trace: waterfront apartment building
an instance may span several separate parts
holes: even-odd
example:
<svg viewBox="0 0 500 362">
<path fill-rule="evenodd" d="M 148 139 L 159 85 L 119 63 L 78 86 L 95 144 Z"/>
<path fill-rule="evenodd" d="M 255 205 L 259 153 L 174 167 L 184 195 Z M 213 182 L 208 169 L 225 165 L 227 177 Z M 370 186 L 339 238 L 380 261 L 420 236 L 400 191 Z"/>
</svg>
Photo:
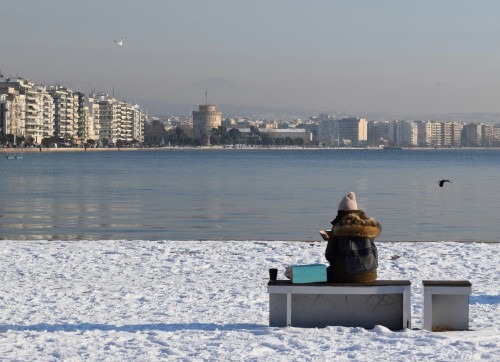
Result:
<svg viewBox="0 0 500 362">
<path fill-rule="evenodd" d="M 136 141 L 143 142 L 144 136 L 144 131 L 145 115 L 138 105 L 132 105 L 127 102 L 123 102 L 107 95 L 92 95 L 91 99 L 93 104 L 91 108 L 93 112 L 92 116 L 96 125 L 94 132 L 98 137 L 99 141 L 104 144 L 115 144 L 119 141 L 129 142 Z"/>
<path fill-rule="evenodd" d="M 212 128 L 217 128 L 221 126 L 222 120 L 222 113 L 217 112 L 215 105 L 204 104 L 206 105 L 199 105 L 199 111 L 192 111 L 193 119 L 193 138 L 196 139 L 201 140 L 204 144 L 208 145 L 209 143 Z"/>
<path fill-rule="evenodd" d="M 448 147 L 453 146 L 453 122 L 443 122 L 441 125 L 441 137 L 442 135 L 441 145 L 444 147 Z"/>
<path fill-rule="evenodd" d="M 77 121 L 76 124 L 76 130 L 77 142 L 79 145 L 83 144 L 87 141 L 89 137 L 90 117 L 88 107 L 86 103 L 86 95 L 80 92 L 74 92 L 75 106 L 75 116 Z"/>
<path fill-rule="evenodd" d="M 500 138 L 496 129 L 498 127 L 493 124 L 482 124 L 474 123 L 464 124 L 459 122 L 449 121 L 445 122 L 425 121 L 403 121 L 398 121 L 388 122 L 389 126 L 389 136 L 387 136 L 387 122 L 373 121 L 369 121 L 368 132 L 368 146 L 375 146 L 385 145 L 403 147 L 443 147 L 447 148 L 452 147 L 488 147 L 500 144 Z"/>
<path fill-rule="evenodd" d="M 44 115 L 44 100 L 46 92 L 45 87 L 36 85 L 33 87 L 27 87 L 25 101 L 26 101 L 25 124 L 25 137 L 33 139 L 35 143 L 41 143 L 43 138 L 44 130 L 43 131 L 44 121 L 43 117 Z"/>
<path fill-rule="evenodd" d="M 3 136 L 12 135 L 14 138 L 24 136 L 25 108 L 25 103 L 24 96 L 19 94 L 14 88 L 9 88 L 7 92 L 8 93 L 0 94 L 0 134 Z"/>
<path fill-rule="evenodd" d="M 98 142 L 99 140 L 99 132 L 100 128 L 99 121 L 99 106 L 95 104 L 92 96 L 88 97 L 84 94 L 80 92 L 75 92 L 76 108 L 77 122 L 76 124 L 77 128 L 76 132 L 77 144 L 82 145 L 86 144 L 90 140 Z"/>
<path fill-rule="evenodd" d="M 440 147 L 442 144 L 442 124 L 439 122 L 429 122 L 431 127 L 430 126 L 431 132 L 431 145 L 434 147 Z"/>
<path fill-rule="evenodd" d="M 463 129 L 464 125 L 462 123 L 454 122 L 453 123 L 453 139 L 452 144 L 454 147 L 458 147 L 462 146 L 463 142 L 463 138 L 462 133 L 463 135 Z"/>
<path fill-rule="evenodd" d="M 139 105 L 131 106 L 132 126 L 132 139 L 142 143 L 144 142 L 144 127 L 146 120 L 146 114 L 140 109 Z"/>
<path fill-rule="evenodd" d="M 469 124 L 465 124 L 463 128 L 463 146 L 468 147 L 478 147 L 482 145 L 482 125 L 480 124 L 471 123 Z"/>
<path fill-rule="evenodd" d="M 42 97 L 43 107 L 42 113 L 43 112 L 42 120 L 43 118 L 42 136 L 42 140 L 52 137 L 54 134 L 54 124 L 53 120 L 55 112 L 54 100 L 48 92 L 44 92 Z M 41 142 L 36 143 L 42 143 Z"/>
<path fill-rule="evenodd" d="M 412 121 L 404 121 L 397 124 L 398 133 L 400 133 L 400 137 L 396 141 L 394 144 L 395 145 L 407 147 L 414 147 L 418 145 L 418 126 L 416 122 Z"/>
<path fill-rule="evenodd" d="M 42 140 L 56 138 L 65 145 L 82 145 L 91 140 L 98 142 L 105 139 L 114 144 L 119 140 L 130 142 L 134 141 L 143 142 L 144 136 L 144 125 L 146 117 L 138 105 L 132 105 L 108 96 L 92 94 L 88 96 L 81 92 L 76 92 L 60 85 L 48 86 L 37 85 L 25 79 L 19 77 L 11 80 L 0 75 L 0 133 L 4 136 L 8 135 L 14 138 L 23 137 L 35 144 L 41 144 Z"/>
<path fill-rule="evenodd" d="M 337 120 L 326 120 L 318 123 L 317 132 L 317 137 L 316 139 L 319 145 L 326 147 L 340 147 L 339 129 Z"/>
<path fill-rule="evenodd" d="M 364 118 L 343 118 L 345 119 L 323 121 L 318 123 L 318 127 L 317 140 L 319 144 L 328 147 L 363 147 L 367 145 L 368 137 L 368 121 Z"/>
<path fill-rule="evenodd" d="M 432 121 L 417 121 L 418 133 L 418 145 L 424 147 L 440 147 L 442 143 L 442 132 L 441 123 Z"/>
<path fill-rule="evenodd" d="M 119 129 L 119 139 L 128 142 L 132 141 L 132 111 L 128 104 L 119 101 L 120 106 L 120 110 L 119 123 L 118 127 Z"/>
<path fill-rule="evenodd" d="M 493 126 L 493 132 L 494 142 L 494 146 L 500 146 L 500 124 L 497 124 Z"/>
<path fill-rule="evenodd" d="M 367 121 L 367 143 L 363 142 L 362 137 L 355 132 L 362 132 L 362 127 L 356 127 L 358 119 L 351 119 L 335 120 L 329 119 L 322 121 L 318 121 L 315 127 L 310 128 L 315 134 L 315 140 L 319 146 L 328 147 L 362 147 L 366 146 L 375 147 L 464 147 L 490 147 L 500 145 L 500 125 L 474 123 L 469 125 L 452 121 L 443 122 L 429 121 L 408 121 L 404 120 L 394 121 Z M 350 124 L 351 129 L 342 128 L 341 124 Z M 259 127 L 260 133 L 264 132 Z"/>
<path fill-rule="evenodd" d="M 89 122 L 88 133 L 88 139 L 99 143 L 100 137 L 100 128 L 101 130 L 100 121 L 100 109 L 98 101 L 97 102 L 98 95 L 92 93 L 86 100 L 88 105 Z"/>
<path fill-rule="evenodd" d="M 118 100 L 104 95 L 99 96 L 101 97 L 94 98 L 94 101 L 99 107 L 98 116 L 100 128 L 99 137 L 99 141 L 105 145 L 111 143 L 115 144 L 121 135 L 119 132 L 119 127 L 121 119 L 121 107 Z"/>
<path fill-rule="evenodd" d="M 46 87 L 40 85 L 36 85 L 23 78 L 9 79 L 2 78 L 0 81 L 0 94 L 7 95 L 4 97 L 4 107 L 10 107 L 9 112 L 3 115 L 5 124 L 2 131 L 4 135 L 10 134 L 24 137 L 28 139 L 33 139 L 35 143 L 40 143 L 46 133 L 50 133 L 50 128 L 49 122 L 45 122 L 44 118 L 53 118 L 51 101 L 47 95 Z M 8 130 L 14 133 L 7 133 Z M 24 103 L 21 107 L 19 103 Z"/>
<path fill-rule="evenodd" d="M 462 144 L 462 135 L 463 125 L 456 122 L 449 121 L 447 122 L 441 122 L 441 147 L 460 147 Z"/>
<path fill-rule="evenodd" d="M 383 121 L 372 121 L 368 122 L 367 135 L 368 139 L 366 144 L 371 147 L 386 146 L 391 142 L 394 137 L 395 136 L 391 134 L 393 131 L 391 122 Z"/>
<path fill-rule="evenodd" d="M 484 147 L 490 147 L 494 145 L 495 144 L 495 140 L 494 127 L 492 124 L 482 124 L 481 127 L 482 127 L 481 131 L 482 135 L 481 144 Z"/>
<path fill-rule="evenodd" d="M 413 147 L 417 146 L 418 142 L 418 128 L 416 123 L 412 121 L 393 121 L 389 122 L 369 122 L 368 129 L 369 146 L 379 146 L 383 145 L 392 147 L 396 146 Z M 371 133 L 375 132 L 375 134 Z"/>
<path fill-rule="evenodd" d="M 344 119 L 339 119 L 339 136 L 344 146 L 362 147 L 367 145 L 367 128 L 368 123 L 365 118 L 348 118 Z"/>
<path fill-rule="evenodd" d="M 52 97 L 54 102 L 54 115 L 53 119 L 54 131 L 54 136 L 61 139 L 67 144 L 74 142 L 78 139 L 77 129 L 78 129 L 77 125 L 78 119 L 75 119 L 75 95 L 73 91 L 65 87 L 57 85 L 55 86 L 49 86 L 48 91 Z M 76 109 L 76 117 L 78 117 L 78 112 Z M 76 107 L 79 102 L 76 101 Z"/>
</svg>

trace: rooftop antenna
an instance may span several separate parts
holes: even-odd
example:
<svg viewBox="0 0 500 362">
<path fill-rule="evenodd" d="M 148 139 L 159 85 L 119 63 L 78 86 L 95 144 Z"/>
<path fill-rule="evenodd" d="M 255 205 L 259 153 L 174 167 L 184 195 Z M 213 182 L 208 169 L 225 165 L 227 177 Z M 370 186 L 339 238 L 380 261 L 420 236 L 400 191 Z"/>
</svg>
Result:
<svg viewBox="0 0 500 362">
<path fill-rule="evenodd" d="M 204 104 L 208 105 L 208 91 L 207 89 L 205 93 L 206 99 L 206 103 Z"/>
<path fill-rule="evenodd" d="M 115 92 L 115 87 L 113 82 L 112 91 L 112 96 L 114 99 L 115 94 L 114 96 Z"/>
</svg>

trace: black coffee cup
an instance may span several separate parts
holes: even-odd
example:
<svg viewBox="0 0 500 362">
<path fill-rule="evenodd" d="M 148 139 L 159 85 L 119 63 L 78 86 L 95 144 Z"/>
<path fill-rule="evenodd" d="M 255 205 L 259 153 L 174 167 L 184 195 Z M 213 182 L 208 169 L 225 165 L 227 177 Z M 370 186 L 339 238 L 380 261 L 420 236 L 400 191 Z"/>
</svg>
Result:
<svg viewBox="0 0 500 362">
<path fill-rule="evenodd" d="M 269 277 L 270 281 L 276 281 L 277 279 L 277 277 L 278 269 L 274 268 L 270 268 L 272 269 L 269 269 Z"/>
</svg>

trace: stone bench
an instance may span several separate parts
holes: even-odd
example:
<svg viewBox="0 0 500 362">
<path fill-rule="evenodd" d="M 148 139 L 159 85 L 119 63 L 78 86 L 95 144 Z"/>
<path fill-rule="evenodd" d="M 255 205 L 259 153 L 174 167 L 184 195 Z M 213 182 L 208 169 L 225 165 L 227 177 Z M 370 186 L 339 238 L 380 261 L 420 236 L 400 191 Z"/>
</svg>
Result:
<svg viewBox="0 0 500 362">
<path fill-rule="evenodd" d="M 464 330 L 468 330 L 469 320 L 469 295 L 471 294 L 472 284 L 466 280 L 457 281 L 429 280 L 422 281 L 423 287 L 423 329 L 431 331 Z"/>
<path fill-rule="evenodd" d="M 379 324 L 394 330 L 411 328 L 411 282 L 407 280 L 379 280 L 368 283 L 327 283 L 293 284 L 288 280 L 268 281 L 269 305 L 269 325 L 279 327 L 291 326 L 298 327 L 314 327 L 339 326 L 372 328 Z"/>
</svg>

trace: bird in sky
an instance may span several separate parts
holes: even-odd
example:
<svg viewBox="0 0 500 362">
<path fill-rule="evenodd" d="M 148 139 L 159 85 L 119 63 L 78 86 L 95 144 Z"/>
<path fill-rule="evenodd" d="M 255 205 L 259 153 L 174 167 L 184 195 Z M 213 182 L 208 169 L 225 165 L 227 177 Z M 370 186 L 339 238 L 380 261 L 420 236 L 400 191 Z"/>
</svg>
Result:
<svg viewBox="0 0 500 362">
<path fill-rule="evenodd" d="M 447 179 L 443 179 L 443 180 L 438 181 L 439 185 L 439 187 L 443 187 L 445 182 L 447 182 L 451 183 L 453 182 Z"/>
<path fill-rule="evenodd" d="M 121 41 L 114 40 L 114 42 L 118 45 L 123 46 L 124 42 L 127 38 L 126 37 L 120 40 Z"/>
</svg>

